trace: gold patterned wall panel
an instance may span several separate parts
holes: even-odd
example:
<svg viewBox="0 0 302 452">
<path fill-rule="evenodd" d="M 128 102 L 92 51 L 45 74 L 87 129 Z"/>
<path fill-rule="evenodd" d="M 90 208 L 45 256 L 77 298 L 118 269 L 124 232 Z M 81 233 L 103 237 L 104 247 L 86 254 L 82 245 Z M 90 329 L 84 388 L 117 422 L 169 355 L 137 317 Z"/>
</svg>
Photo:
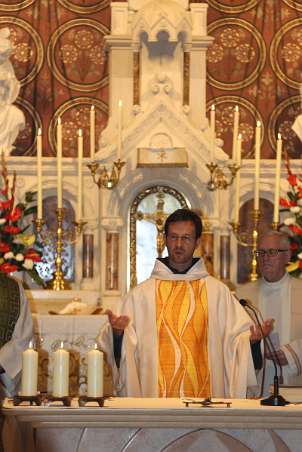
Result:
<svg viewBox="0 0 302 452">
<path fill-rule="evenodd" d="M 35 0 L 19 1 L 9 0 L 5 2 L 0 0 L 0 28 L 9 27 L 13 44 L 11 60 L 17 77 L 21 83 L 20 94 L 16 103 L 24 112 L 26 119 L 26 126 L 17 139 L 14 155 L 35 155 L 35 138 L 38 126 L 43 128 L 43 154 L 47 156 L 55 155 L 54 124 L 60 113 L 64 127 L 63 138 L 64 156 L 74 156 L 76 151 L 76 132 L 79 127 L 84 128 L 84 155 L 89 156 L 89 110 L 92 104 L 96 107 L 97 137 L 105 126 L 108 118 L 108 78 L 106 57 L 103 47 L 103 37 L 110 32 L 110 0 Z"/>
</svg>

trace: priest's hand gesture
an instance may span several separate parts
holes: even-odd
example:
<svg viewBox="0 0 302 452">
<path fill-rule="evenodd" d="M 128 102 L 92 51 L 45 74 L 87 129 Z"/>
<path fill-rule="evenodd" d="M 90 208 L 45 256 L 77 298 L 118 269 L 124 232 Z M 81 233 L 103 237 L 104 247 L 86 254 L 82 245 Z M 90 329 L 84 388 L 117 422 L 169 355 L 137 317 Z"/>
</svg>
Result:
<svg viewBox="0 0 302 452">
<path fill-rule="evenodd" d="M 250 333 L 251 331 L 250 338 L 250 342 L 253 343 L 257 342 L 262 339 L 263 336 L 266 337 L 270 334 L 273 328 L 274 319 L 268 319 L 266 320 L 265 320 L 261 327 L 262 331 L 258 325 L 254 325 L 250 327 Z"/>
<path fill-rule="evenodd" d="M 108 315 L 108 318 L 115 335 L 122 335 L 125 329 L 128 325 L 130 321 L 129 317 L 125 315 L 118 316 L 114 314 L 111 310 L 107 309 L 105 312 L 106 315 Z"/>
</svg>

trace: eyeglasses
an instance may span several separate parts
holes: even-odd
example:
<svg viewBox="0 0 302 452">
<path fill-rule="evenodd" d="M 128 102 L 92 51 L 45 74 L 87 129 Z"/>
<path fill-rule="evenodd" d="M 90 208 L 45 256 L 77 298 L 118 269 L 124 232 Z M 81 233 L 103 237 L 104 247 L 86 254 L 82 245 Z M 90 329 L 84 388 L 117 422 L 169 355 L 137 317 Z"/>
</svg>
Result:
<svg viewBox="0 0 302 452">
<path fill-rule="evenodd" d="M 259 249 L 254 251 L 254 255 L 257 257 L 262 257 L 266 256 L 270 257 L 274 257 L 278 255 L 283 252 L 287 252 L 290 250 L 286 249 L 277 249 L 271 248 L 269 249 Z"/>
<path fill-rule="evenodd" d="M 181 236 L 176 235 L 172 234 L 169 234 L 167 237 L 170 241 L 175 242 L 177 242 L 179 240 L 184 243 L 186 243 L 188 244 L 195 240 L 195 237 L 187 235 Z"/>
</svg>

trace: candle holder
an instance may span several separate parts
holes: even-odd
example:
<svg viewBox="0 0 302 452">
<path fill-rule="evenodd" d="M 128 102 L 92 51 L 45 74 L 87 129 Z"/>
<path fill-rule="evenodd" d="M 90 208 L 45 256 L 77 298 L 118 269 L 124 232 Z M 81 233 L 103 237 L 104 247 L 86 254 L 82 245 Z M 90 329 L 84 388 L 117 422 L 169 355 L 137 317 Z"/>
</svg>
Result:
<svg viewBox="0 0 302 452">
<path fill-rule="evenodd" d="M 233 183 L 236 174 L 240 167 L 237 164 L 233 163 L 224 166 L 220 166 L 213 162 L 206 164 L 206 166 L 210 173 L 210 179 L 207 185 L 208 190 L 214 191 L 218 189 L 225 189 Z M 226 173 L 228 170 L 229 174 Z"/>
<path fill-rule="evenodd" d="M 237 241 L 241 246 L 248 247 L 252 248 L 252 257 L 251 272 L 249 276 L 250 281 L 255 281 L 258 279 L 257 268 L 257 262 L 255 253 L 257 248 L 258 233 L 259 225 L 260 214 L 260 210 L 254 209 L 252 213 L 253 227 L 252 235 L 246 232 L 242 231 L 241 232 L 240 223 L 230 223 L 233 232 Z"/>
<path fill-rule="evenodd" d="M 45 220 L 42 218 L 37 218 L 33 220 L 34 225 L 37 232 L 39 234 L 41 233 L 44 223 L 45 225 Z"/>
<path fill-rule="evenodd" d="M 106 396 L 100 397 L 93 397 L 82 395 L 84 396 L 80 396 L 78 402 L 80 407 L 84 407 L 89 402 L 97 402 L 100 408 L 104 406 L 104 402 L 107 397 Z"/>
<path fill-rule="evenodd" d="M 105 188 L 110 190 L 114 188 L 118 183 L 120 179 L 120 174 L 122 169 L 126 162 L 122 161 L 119 159 L 116 161 L 114 161 L 110 171 L 104 166 L 100 168 L 100 163 L 93 161 L 87 165 L 90 170 L 94 182 L 99 188 Z"/>
<path fill-rule="evenodd" d="M 272 225 L 272 229 L 276 231 L 280 230 L 279 229 L 279 222 L 273 222 Z"/>
<path fill-rule="evenodd" d="M 56 269 L 54 273 L 53 279 L 51 283 L 52 289 L 58 291 L 70 288 L 64 279 L 64 275 L 62 271 L 62 261 L 63 239 L 63 209 L 59 207 L 56 211 L 57 217 L 57 229 L 56 252 L 56 258 L 55 263 Z"/>
<path fill-rule="evenodd" d="M 71 403 L 72 397 L 68 396 L 59 397 L 57 396 L 50 395 L 48 396 L 47 397 L 47 401 L 50 402 L 54 402 L 59 401 L 63 403 L 63 406 L 70 407 L 71 405 Z"/>
<path fill-rule="evenodd" d="M 17 395 L 13 397 L 13 404 L 14 406 L 18 406 L 23 402 L 29 402 L 31 407 L 32 405 L 41 406 L 42 404 L 42 397 L 40 394 L 36 394 L 38 395 L 28 396 Z"/>
</svg>

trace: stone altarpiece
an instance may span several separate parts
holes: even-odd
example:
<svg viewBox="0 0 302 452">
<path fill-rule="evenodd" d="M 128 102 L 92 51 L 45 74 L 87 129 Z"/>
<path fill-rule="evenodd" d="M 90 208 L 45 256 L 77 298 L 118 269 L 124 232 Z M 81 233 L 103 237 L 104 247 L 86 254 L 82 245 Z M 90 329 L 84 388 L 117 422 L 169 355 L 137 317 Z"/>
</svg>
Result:
<svg viewBox="0 0 302 452">
<path fill-rule="evenodd" d="M 125 2 L 111 2 L 112 20 L 111 34 L 105 37 L 105 43 L 109 58 L 110 98 L 108 125 L 99 138 L 96 158 L 101 164 L 110 166 L 117 157 L 120 142 L 121 158 L 125 163 L 119 182 L 114 189 L 100 189 L 93 183 L 88 167 L 84 169 L 84 218 L 87 223 L 84 233 L 85 260 L 93 260 L 93 269 L 82 270 L 82 238 L 75 245 L 75 281 L 72 287 L 81 293 L 83 301 L 87 301 L 84 290 L 99 293 L 104 305 L 111 305 L 130 287 L 130 257 L 135 251 L 135 241 L 130 240 L 131 230 L 130 212 L 135 199 L 148 190 L 158 187 L 165 187 L 180 193 L 188 206 L 201 212 L 205 223 L 207 240 L 204 246 L 215 274 L 236 283 L 237 253 L 237 243 L 232 235 L 229 223 L 234 214 L 234 185 L 225 190 L 208 191 L 209 172 L 206 165 L 213 158 L 221 165 L 225 165 L 229 158 L 222 141 L 214 138 L 207 118 L 206 87 L 206 56 L 213 39 L 207 34 L 207 3 L 190 3 L 185 0 L 130 0 Z M 16 169 L 19 175 L 17 188 L 20 194 L 29 189 L 35 189 L 35 163 L 33 158 L 11 158 L 8 165 L 12 169 Z M 76 160 L 64 158 L 64 196 L 72 205 L 76 205 Z M 253 197 L 254 164 L 252 160 L 243 160 L 241 174 L 241 205 Z M 273 198 L 274 174 L 274 162 L 268 160 L 261 163 L 261 196 L 271 202 Z M 44 197 L 55 194 L 55 158 L 44 158 Z M 123 131 L 119 134 L 119 120 Z"/>
</svg>

